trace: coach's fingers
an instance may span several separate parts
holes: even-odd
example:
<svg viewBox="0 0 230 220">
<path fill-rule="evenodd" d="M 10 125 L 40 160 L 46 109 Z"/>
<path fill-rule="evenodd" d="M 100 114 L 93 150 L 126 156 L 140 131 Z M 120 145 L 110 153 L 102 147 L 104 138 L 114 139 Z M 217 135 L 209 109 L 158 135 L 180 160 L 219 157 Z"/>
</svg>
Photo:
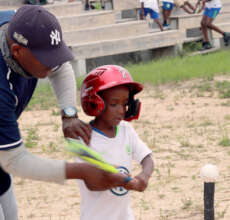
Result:
<svg viewBox="0 0 230 220">
<path fill-rule="evenodd" d="M 76 118 L 65 118 L 64 117 L 62 126 L 64 135 L 67 138 L 79 139 L 80 136 L 88 146 L 91 136 L 91 127 L 87 124 L 81 121 L 80 119 Z"/>
<path fill-rule="evenodd" d="M 81 136 L 86 144 L 89 145 L 90 140 L 91 136 L 92 129 L 90 125 L 85 123 L 81 121 L 81 125 L 80 126 L 81 130 L 79 130 L 79 136 Z"/>
</svg>

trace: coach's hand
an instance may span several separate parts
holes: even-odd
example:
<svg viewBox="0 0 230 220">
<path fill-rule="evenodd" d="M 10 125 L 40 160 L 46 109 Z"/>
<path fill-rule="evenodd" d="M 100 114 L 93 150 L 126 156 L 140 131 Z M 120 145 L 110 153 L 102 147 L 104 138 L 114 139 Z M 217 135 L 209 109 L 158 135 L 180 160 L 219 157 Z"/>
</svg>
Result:
<svg viewBox="0 0 230 220">
<path fill-rule="evenodd" d="M 88 189 L 94 191 L 100 191 L 109 189 L 115 187 L 120 186 L 124 186 L 126 185 L 125 178 L 128 177 L 124 174 L 118 173 L 114 174 L 107 172 L 104 171 L 94 166 L 87 163 L 67 163 L 66 166 L 66 178 L 69 179 L 82 179 L 85 183 Z"/>
<path fill-rule="evenodd" d="M 108 172 L 102 171 L 102 170 L 95 167 L 95 171 L 94 169 L 90 168 L 90 172 L 86 172 L 85 174 L 84 181 L 88 189 L 94 191 L 101 191 L 113 188 L 114 187 L 123 186 L 125 183 L 125 179 L 126 175 L 120 173 L 114 174 Z"/>
<path fill-rule="evenodd" d="M 91 136 L 91 129 L 90 125 L 85 123 L 78 118 L 76 117 L 74 118 L 63 118 L 62 121 L 62 126 L 64 137 L 74 138 L 75 139 L 79 139 L 80 136 L 88 146 Z"/>
</svg>

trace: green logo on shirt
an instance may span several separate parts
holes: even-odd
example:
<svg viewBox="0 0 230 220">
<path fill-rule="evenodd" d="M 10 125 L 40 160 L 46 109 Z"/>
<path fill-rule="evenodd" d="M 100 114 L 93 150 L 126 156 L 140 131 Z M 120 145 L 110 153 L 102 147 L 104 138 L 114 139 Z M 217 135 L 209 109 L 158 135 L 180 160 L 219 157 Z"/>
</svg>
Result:
<svg viewBox="0 0 230 220">
<path fill-rule="evenodd" d="M 126 149 L 126 150 L 129 156 L 131 153 L 131 149 L 127 144 Z"/>
</svg>

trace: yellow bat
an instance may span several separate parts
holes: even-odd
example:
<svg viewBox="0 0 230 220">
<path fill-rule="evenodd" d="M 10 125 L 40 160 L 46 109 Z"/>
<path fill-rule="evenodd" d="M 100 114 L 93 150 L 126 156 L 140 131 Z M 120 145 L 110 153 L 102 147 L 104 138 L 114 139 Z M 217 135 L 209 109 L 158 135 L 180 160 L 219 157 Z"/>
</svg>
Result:
<svg viewBox="0 0 230 220">
<path fill-rule="evenodd" d="M 106 162 L 99 153 L 94 150 L 83 144 L 78 140 L 69 138 L 66 138 L 67 142 L 68 146 L 67 145 L 67 150 L 73 153 L 78 157 L 83 160 L 91 164 L 96 166 L 101 169 L 111 173 L 118 173 L 119 171 L 112 165 Z"/>
</svg>

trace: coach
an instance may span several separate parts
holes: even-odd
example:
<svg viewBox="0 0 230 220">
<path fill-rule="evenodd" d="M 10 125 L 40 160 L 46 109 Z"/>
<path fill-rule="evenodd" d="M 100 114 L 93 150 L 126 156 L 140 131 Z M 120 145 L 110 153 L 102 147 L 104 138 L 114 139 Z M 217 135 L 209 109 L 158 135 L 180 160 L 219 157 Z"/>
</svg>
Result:
<svg viewBox="0 0 230 220">
<path fill-rule="evenodd" d="M 29 102 L 36 87 L 38 78 L 43 78 L 48 77 L 56 95 L 61 112 L 64 137 L 76 138 L 80 136 L 88 145 L 91 132 L 89 125 L 84 123 L 78 119 L 76 104 L 76 83 L 73 70 L 69 62 L 73 57 L 70 51 L 62 39 L 62 31 L 59 23 L 55 17 L 44 8 L 39 6 L 24 5 L 16 13 L 13 11 L 0 12 L 0 219 L 9 220 L 17 220 L 17 207 L 13 191 L 11 174 L 30 179 L 44 181 L 60 183 L 64 183 L 66 179 L 83 179 L 90 190 L 93 185 L 93 189 L 102 190 L 117 186 L 121 186 L 125 184 L 125 176 L 122 174 L 110 174 L 85 163 L 69 163 L 64 161 L 47 159 L 36 156 L 27 151 L 23 143 L 18 126 L 17 120 Z"/>
</svg>

